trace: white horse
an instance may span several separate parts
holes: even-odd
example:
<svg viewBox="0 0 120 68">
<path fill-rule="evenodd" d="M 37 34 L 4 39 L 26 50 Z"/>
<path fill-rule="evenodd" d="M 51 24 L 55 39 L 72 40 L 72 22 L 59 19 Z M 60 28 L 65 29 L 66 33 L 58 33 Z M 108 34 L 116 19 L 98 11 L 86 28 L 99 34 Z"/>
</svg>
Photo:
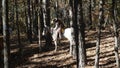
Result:
<svg viewBox="0 0 120 68">
<path fill-rule="evenodd" d="M 62 27 L 61 23 L 58 22 L 60 21 L 55 21 L 58 23 L 55 23 L 55 27 L 51 27 L 51 29 L 47 27 L 44 28 L 42 35 L 46 36 L 51 33 L 51 35 L 55 45 L 55 51 L 57 51 L 58 42 L 62 37 Z M 72 54 L 73 48 L 72 50 L 73 46 L 74 45 L 75 45 L 74 35 L 74 31 L 73 27 L 68 28 L 64 29 L 63 36 L 69 40 L 70 44 L 70 54 Z"/>
</svg>

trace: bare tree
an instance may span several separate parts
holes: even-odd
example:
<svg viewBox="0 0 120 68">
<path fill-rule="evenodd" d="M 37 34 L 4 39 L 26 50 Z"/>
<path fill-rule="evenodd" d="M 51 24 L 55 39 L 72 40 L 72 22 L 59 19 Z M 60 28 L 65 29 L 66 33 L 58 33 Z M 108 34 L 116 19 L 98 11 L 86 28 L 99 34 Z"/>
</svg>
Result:
<svg viewBox="0 0 120 68">
<path fill-rule="evenodd" d="M 73 20 L 73 0 L 69 0 L 69 6 L 70 4 L 69 8 L 68 12 L 69 10 L 69 19 L 70 17 L 69 21 L 70 20 L 69 24 L 70 22 L 70 27 L 73 27 L 73 23 L 74 25 Z M 73 55 L 73 59 L 74 58 L 78 57 L 76 56 L 77 54 L 76 55 L 77 51 L 76 53 L 76 47 L 77 46 L 74 45 L 70 46 L 70 54 Z M 74 30 L 76 29 L 75 27 Z M 76 26 L 76 25 L 75 24 L 75 26 Z M 75 42 L 75 39 L 74 40 Z"/>
<path fill-rule="evenodd" d="M 77 52 L 76 50 L 77 54 L 77 68 L 84 68 L 85 66 L 85 54 L 84 51 L 85 53 L 84 48 L 84 35 L 85 33 L 84 32 L 85 28 L 84 30 L 85 26 L 85 25 L 83 21 L 83 13 L 82 4 L 82 0 L 78 1 L 80 0 L 74 0 L 74 11 L 75 9 L 74 14 L 74 22 L 75 36 L 76 44 L 76 48 Z M 83 33 L 82 34 L 82 32 L 83 32 Z"/>
<path fill-rule="evenodd" d="M 92 25 L 92 10 L 93 4 L 93 0 L 90 0 L 89 3 L 89 21 L 88 26 L 91 27 Z"/>
<path fill-rule="evenodd" d="M 18 9 L 18 4 L 17 0 L 13 0 L 15 1 L 15 6 L 16 12 L 15 13 L 16 17 L 15 15 L 16 19 L 15 17 L 16 21 L 17 31 L 18 43 L 17 44 L 19 48 L 19 52 L 21 58 L 22 55 L 22 48 L 21 44 L 20 35 L 19 23 L 18 18 L 19 18 L 18 15 L 18 11 L 17 7 Z"/>
<path fill-rule="evenodd" d="M 2 33 L 2 11 L 1 8 L 2 10 L 2 5 L 0 5 L 0 33 Z M 2 4 L 2 0 L 0 2 L 0 4 Z"/>
<path fill-rule="evenodd" d="M 28 14 L 27 19 L 28 17 L 27 21 L 28 19 L 27 23 L 28 21 L 27 26 L 28 28 L 27 33 L 29 42 L 32 43 L 32 35 L 31 24 L 32 26 L 31 21 L 31 10 L 30 12 L 31 6 L 30 8 L 31 2 L 30 4 L 31 0 L 27 0 L 27 2 L 28 8 L 27 6 L 28 10 L 28 12 L 27 16 Z"/>
<path fill-rule="evenodd" d="M 75 35 L 75 41 L 76 45 L 75 43 L 76 47 L 76 54 L 77 64 L 77 68 L 79 68 L 79 60 L 80 62 L 79 57 L 79 45 L 78 40 L 79 42 L 78 37 L 78 30 L 77 19 L 77 15 L 78 9 L 77 11 L 78 5 L 78 0 L 74 0 L 74 5 L 75 3 L 74 8 L 74 12 L 73 10 L 74 14 L 73 17 L 74 15 L 73 19 L 74 17 L 74 24 L 73 24 Z"/>
<path fill-rule="evenodd" d="M 41 10 L 41 0 L 38 0 L 38 4 L 40 4 L 36 7 L 38 7 L 38 12 L 37 10 L 38 16 L 38 35 L 39 41 L 38 39 L 39 44 L 38 42 L 39 48 L 40 52 L 41 50 L 41 31 L 42 33 L 41 28 L 41 22 L 40 21 L 41 17 L 40 19 L 41 12 L 40 8 Z"/>
<path fill-rule="evenodd" d="M 4 68 L 9 68 L 10 66 L 10 60 L 9 62 L 10 58 L 10 53 L 9 40 L 9 31 L 8 18 L 8 0 L 2 0 L 2 9 L 3 7 L 2 11 L 2 15 L 3 29 L 3 38 L 4 52 Z"/>
<path fill-rule="evenodd" d="M 114 47 L 116 60 L 117 68 L 120 68 L 120 63 L 119 59 L 118 46 L 119 46 L 118 43 L 119 32 L 118 31 L 118 26 L 117 22 L 118 24 L 117 17 L 117 11 L 116 13 L 117 2 L 116 4 L 117 0 L 112 0 L 112 9 L 113 23 L 114 32 L 115 46 Z"/>
<path fill-rule="evenodd" d="M 43 6 L 42 4 L 43 8 L 42 6 L 43 10 L 42 8 L 43 12 L 42 10 L 43 14 L 43 17 L 44 27 L 47 27 L 45 26 L 50 27 L 50 6 L 49 8 L 50 4 L 49 6 L 50 1 L 49 3 L 50 0 L 43 0 L 42 2 Z M 49 36 L 45 39 L 46 41 L 46 45 L 52 45 L 52 40 L 50 36 Z"/>
<path fill-rule="evenodd" d="M 2 54 L 3 46 L 3 39 L 2 35 L 3 33 L 2 20 L 2 10 L 1 10 L 0 11 L 0 63 L 3 64 L 3 60 L 2 62 L 3 58 L 2 60 L 3 56 L 3 52 Z M 2 4 L 2 0 L 0 2 L 0 8 L 0 9 L 2 9 L 2 5 L 1 4 Z"/>
<path fill-rule="evenodd" d="M 79 34 L 79 38 L 78 36 L 79 40 L 79 56 L 80 54 L 79 59 L 79 66 L 80 68 L 84 68 L 86 63 L 85 64 L 86 59 L 86 55 L 85 44 L 85 24 L 83 20 L 83 1 L 81 0 L 79 0 L 78 11 L 78 23 L 79 27 L 78 25 L 79 32 L 78 30 Z"/>
<path fill-rule="evenodd" d="M 101 25 L 103 22 L 103 0 L 100 0 L 99 3 L 99 17 L 98 21 L 99 19 L 98 24 L 96 29 L 97 33 L 96 46 L 96 50 L 95 63 L 95 68 L 99 68 L 99 61 L 100 49 L 100 43 L 101 37 L 100 39 L 101 31 Z"/>
</svg>

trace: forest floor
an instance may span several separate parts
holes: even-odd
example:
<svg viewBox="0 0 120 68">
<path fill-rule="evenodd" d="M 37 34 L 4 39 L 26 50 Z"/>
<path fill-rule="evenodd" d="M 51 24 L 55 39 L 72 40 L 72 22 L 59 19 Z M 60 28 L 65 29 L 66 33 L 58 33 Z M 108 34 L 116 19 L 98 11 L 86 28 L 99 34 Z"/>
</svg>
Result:
<svg viewBox="0 0 120 68">
<path fill-rule="evenodd" d="M 22 56 L 24 58 L 20 59 L 18 52 L 18 48 L 16 44 L 17 43 L 15 39 L 17 38 L 12 37 L 14 40 L 11 41 L 11 68 L 76 68 L 76 62 L 73 58 L 69 53 L 69 44 L 67 40 L 65 39 L 61 41 L 61 44 L 59 44 L 57 52 L 54 52 L 54 45 L 51 46 L 51 45 L 47 48 L 43 48 L 41 52 L 39 52 L 39 48 L 36 41 L 35 40 L 32 44 L 28 44 L 28 42 L 24 42 L 27 40 L 24 40 L 24 35 L 20 38 L 22 39 L 21 43 L 22 41 L 22 50 L 23 48 L 22 53 L 23 51 Z M 100 62 L 99 64 L 100 68 L 116 68 L 115 58 L 114 49 L 114 38 L 112 32 L 110 32 L 106 30 L 102 30 L 101 40 L 100 51 Z M 87 64 L 85 68 L 94 68 L 95 57 L 96 49 L 96 34 L 95 30 L 89 30 L 91 31 L 86 31 L 86 36 L 85 41 L 86 39 L 86 43 L 85 47 L 86 45 L 87 60 Z M 46 44 L 44 43 L 46 42 L 42 41 L 42 45 Z M 120 49 L 119 52 L 120 53 Z M 120 56 L 120 54 L 118 55 Z M 2 66 L 0 67 L 1 68 Z"/>
</svg>

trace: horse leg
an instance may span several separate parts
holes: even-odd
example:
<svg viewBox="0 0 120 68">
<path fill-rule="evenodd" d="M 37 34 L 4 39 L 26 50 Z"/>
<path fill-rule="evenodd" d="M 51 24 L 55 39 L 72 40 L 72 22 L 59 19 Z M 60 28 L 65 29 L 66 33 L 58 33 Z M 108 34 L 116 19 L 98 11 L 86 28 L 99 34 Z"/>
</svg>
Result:
<svg viewBox="0 0 120 68">
<path fill-rule="evenodd" d="M 57 41 L 56 40 L 54 41 L 55 47 L 55 53 L 57 50 Z"/>
<path fill-rule="evenodd" d="M 71 56 L 72 54 L 72 49 L 73 51 L 72 45 L 72 41 L 70 41 L 70 47 L 69 52 Z"/>
</svg>

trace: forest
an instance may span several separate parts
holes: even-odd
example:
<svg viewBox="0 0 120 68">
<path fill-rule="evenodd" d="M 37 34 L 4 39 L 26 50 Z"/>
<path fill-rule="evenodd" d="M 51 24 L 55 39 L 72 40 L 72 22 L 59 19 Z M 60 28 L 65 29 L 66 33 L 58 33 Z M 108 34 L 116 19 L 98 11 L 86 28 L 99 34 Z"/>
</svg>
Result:
<svg viewBox="0 0 120 68">
<path fill-rule="evenodd" d="M 120 36 L 120 0 L 0 0 L 0 68 L 120 68 Z"/>
</svg>

